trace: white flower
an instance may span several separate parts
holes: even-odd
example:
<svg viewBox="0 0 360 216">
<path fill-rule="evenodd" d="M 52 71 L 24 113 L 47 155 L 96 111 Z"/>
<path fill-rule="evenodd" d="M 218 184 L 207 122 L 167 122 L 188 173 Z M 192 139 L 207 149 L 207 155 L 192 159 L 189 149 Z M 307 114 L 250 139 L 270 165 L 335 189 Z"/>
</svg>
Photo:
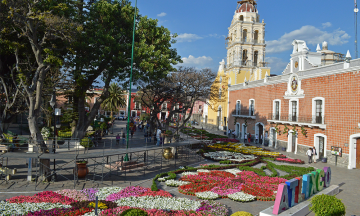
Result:
<svg viewBox="0 0 360 216">
<path fill-rule="evenodd" d="M 184 172 L 180 175 L 184 176 L 189 175 L 197 175 L 197 173 L 195 172 Z"/>
<path fill-rule="evenodd" d="M 236 201 L 245 202 L 249 202 L 255 200 L 256 198 L 255 196 L 241 192 L 236 192 L 238 193 L 230 194 L 228 195 L 228 199 L 229 198 Z"/>
<path fill-rule="evenodd" d="M 243 172 L 236 168 L 232 169 L 227 169 L 222 171 L 228 172 L 235 175 L 236 176 L 238 175 L 236 174 Z"/>
<path fill-rule="evenodd" d="M 191 183 L 186 181 L 171 180 L 167 180 L 165 183 L 167 186 L 176 187 L 184 185 Z"/>
<path fill-rule="evenodd" d="M 46 127 L 43 127 L 41 131 L 41 134 L 45 140 L 46 139 L 50 136 L 50 129 Z"/>
<path fill-rule="evenodd" d="M 197 171 L 198 173 L 203 172 L 211 172 L 209 170 L 205 169 L 198 169 Z"/>
<path fill-rule="evenodd" d="M 180 165 L 179 169 L 185 169 L 185 167 L 181 166 Z"/>
<path fill-rule="evenodd" d="M 147 209 L 151 209 L 174 210 L 194 210 L 198 209 L 201 205 L 201 202 L 185 198 L 163 197 L 159 197 L 146 196 L 142 197 L 129 197 L 120 199 L 116 201 L 114 202 L 116 202 L 118 206 L 127 206 Z"/>
<path fill-rule="evenodd" d="M 71 208 L 71 206 L 69 205 L 64 205 L 60 203 L 10 203 L 2 201 L 0 203 L 0 215 L 26 215 L 27 212 L 33 212 L 41 210 L 48 210 L 56 208 Z"/>
<path fill-rule="evenodd" d="M 165 182 L 167 179 L 167 177 L 162 177 L 164 178 L 158 178 L 157 180 L 160 182 Z"/>
<path fill-rule="evenodd" d="M 96 192 L 96 196 L 98 196 L 98 200 L 105 200 L 108 196 L 112 194 L 117 193 L 123 189 L 120 187 L 102 187 L 104 188 L 99 188 L 98 192 Z"/>
<path fill-rule="evenodd" d="M 205 191 L 207 192 L 201 192 L 195 193 L 196 197 L 200 198 L 201 199 L 213 200 L 219 198 L 219 195 L 215 193 L 210 191 Z"/>
</svg>

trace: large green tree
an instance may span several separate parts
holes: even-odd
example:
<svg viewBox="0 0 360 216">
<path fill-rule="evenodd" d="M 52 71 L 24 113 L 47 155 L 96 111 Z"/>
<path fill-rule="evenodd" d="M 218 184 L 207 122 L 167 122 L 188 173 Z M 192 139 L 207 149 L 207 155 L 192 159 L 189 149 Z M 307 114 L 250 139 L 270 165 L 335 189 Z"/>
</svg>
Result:
<svg viewBox="0 0 360 216">
<path fill-rule="evenodd" d="M 50 0 L 46 1 L 32 0 L 4 0 L 0 2 L 0 43 L 8 48 L 10 53 L 15 56 L 16 61 L 13 72 L 11 76 L 16 87 L 22 94 L 28 109 L 28 122 L 31 135 L 30 142 L 37 145 L 42 153 L 47 153 L 49 151 L 43 140 L 38 124 L 40 117 L 43 101 L 44 85 L 46 78 L 52 67 L 58 67 L 62 65 L 64 56 L 68 50 L 66 49 L 76 31 L 81 29 L 70 18 L 73 14 L 72 5 L 75 1 L 67 0 Z M 50 161 L 47 159 L 42 159 L 40 169 L 41 178 L 49 179 L 50 169 Z"/>
<path fill-rule="evenodd" d="M 74 105 L 77 109 L 79 118 L 75 120 L 73 125 L 76 125 L 73 135 L 74 138 L 82 138 L 85 134 L 86 130 L 96 116 L 101 105 L 109 96 L 109 88 L 112 81 L 121 83 L 125 88 L 129 83 L 131 60 L 131 48 L 132 42 L 133 20 L 135 8 L 131 6 L 130 1 L 124 0 L 111 1 L 109 0 L 101 0 L 86 6 L 85 5 L 80 18 L 84 24 L 84 30 L 77 37 L 76 42 L 72 48 L 73 52 L 68 58 L 73 69 L 72 74 L 75 83 L 73 92 L 74 96 Z M 182 61 L 175 49 L 171 48 L 172 44 L 175 43 L 174 36 L 170 34 L 170 31 L 162 26 L 158 26 L 157 20 L 147 18 L 137 14 L 136 23 L 133 81 L 142 80 L 147 81 L 164 77 L 170 71 L 174 70 L 173 66 Z M 103 92 L 91 109 L 89 115 L 85 115 L 85 109 L 84 104 L 87 91 L 99 85 L 101 79 Z"/>
</svg>

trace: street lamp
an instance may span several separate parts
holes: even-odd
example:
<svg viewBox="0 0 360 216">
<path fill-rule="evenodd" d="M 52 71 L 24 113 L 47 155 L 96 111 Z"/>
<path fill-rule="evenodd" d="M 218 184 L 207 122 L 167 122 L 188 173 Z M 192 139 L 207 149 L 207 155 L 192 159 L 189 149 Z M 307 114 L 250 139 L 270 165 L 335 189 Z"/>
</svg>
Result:
<svg viewBox="0 0 360 216">
<path fill-rule="evenodd" d="M 51 100 L 49 102 L 50 106 L 53 108 L 54 124 L 54 132 L 53 136 L 54 134 L 53 145 L 53 152 L 55 155 L 56 149 L 56 114 L 55 116 L 56 96 L 55 91 L 54 89 L 53 94 Z M 56 179 L 56 175 L 55 170 L 56 172 L 55 165 L 55 160 L 54 158 L 54 163 L 53 167 L 54 166 L 53 170 L 52 179 L 53 183 Z"/>
</svg>

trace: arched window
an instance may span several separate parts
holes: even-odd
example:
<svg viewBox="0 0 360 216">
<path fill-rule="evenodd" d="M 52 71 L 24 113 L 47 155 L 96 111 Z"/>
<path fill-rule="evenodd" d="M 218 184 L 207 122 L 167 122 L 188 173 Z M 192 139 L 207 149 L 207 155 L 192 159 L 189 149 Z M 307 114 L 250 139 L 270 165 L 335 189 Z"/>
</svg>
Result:
<svg viewBox="0 0 360 216">
<path fill-rule="evenodd" d="M 240 17 L 240 21 L 244 21 L 244 18 L 242 14 Z"/>
<path fill-rule="evenodd" d="M 247 50 L 245 50 L 247 49 L 243 50 L 242 57 L 242 65 L 245 65 L 247 60 Z"/>
<path fill-rule="evenodd" d="M 236 42 L 237 36 L 237 31 L 235 29 L 234 34 L 234 39 Z"/>
<path fill-rule="evenodd" d="M 258 15 L 256 18 L 256 22 L 259 22 L 260 19 Z"/>
<path fill-rule="evenodd" d="M 244 29 L 243 32 L 243 42 L 247 42 L 247 29 Z"/>
<path fill-rule="evenodd" d="M 255 67 L 257 67 L 258 59 L 258 51 L 255 51 L 254 53 L 253 62 Z"/>
<path fill-rule="evenodd" d="M 241 115 L 241 101 L 239 100 L 237 100 L 236 105 L 236 115 Z"/>
<path fill-rule="evenodd" d="M 258 43 L 258 38 L 259 32 L 257 29 L 254 33 L 254 42 L 257 43 Z"/>
<path fill-rule="evenodd" d="M 220 87 L 219 92 L 219 100 L 221 100 L 222 95 L 222 91 Z"/>
</svg>

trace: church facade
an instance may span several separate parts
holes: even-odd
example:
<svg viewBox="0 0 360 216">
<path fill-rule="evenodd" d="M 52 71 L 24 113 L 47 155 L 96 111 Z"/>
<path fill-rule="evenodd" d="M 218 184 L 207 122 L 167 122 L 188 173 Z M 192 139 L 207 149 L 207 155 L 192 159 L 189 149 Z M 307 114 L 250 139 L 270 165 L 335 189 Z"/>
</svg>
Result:
<svg viewBox="0 0 360 216">
<path fill-rule="evenodd" d="M 226 128 L 228 124 L 229 103 L 228 86 L 264 79 L 266 76 L 270 76 L 270 69 L 265 61 L 265 25 L 264 20 L 260 21 L 260 16 L 257 7 L 257 3 L 253 0 L 242 0 L 244 1 L 239 1 L 230 26 L 228 29 L 227 46 L 227 59 L 220 62 L 220 65 L 217 76 L 211 88 L 211 95 L 206 108 L 208 111 L 203 117 L 205 124 L 214 126 L 214 128 L 222 130 Z"/>
<path fill-rule="evenodd" d="M 320 159 L 327 158 L 326 162 L 349 168 L 360 168 L 360 59 L 351 60 L 350 52 L 347 53 L 346 58 L 341 54 L 328 50 L 328 45 L 324 41 L 322 48 L 318 45 L 316 52 L 310 52 L 305 41 L 293 40 L 293 52 L 289 63 L 284 70 L 282 75 L 271 77 L 266 76 L 264 79 L 240 84 L 234 84 L 229 87 L 229 128 L 235 130 L 239 139 L 243 139 L 245 134 L 263 136 L 261 145 L 266 145 L 298 154 L 305 154 L 309 147 L 315 147 L 318 153 L 316 157 Z"/>
</svg>

